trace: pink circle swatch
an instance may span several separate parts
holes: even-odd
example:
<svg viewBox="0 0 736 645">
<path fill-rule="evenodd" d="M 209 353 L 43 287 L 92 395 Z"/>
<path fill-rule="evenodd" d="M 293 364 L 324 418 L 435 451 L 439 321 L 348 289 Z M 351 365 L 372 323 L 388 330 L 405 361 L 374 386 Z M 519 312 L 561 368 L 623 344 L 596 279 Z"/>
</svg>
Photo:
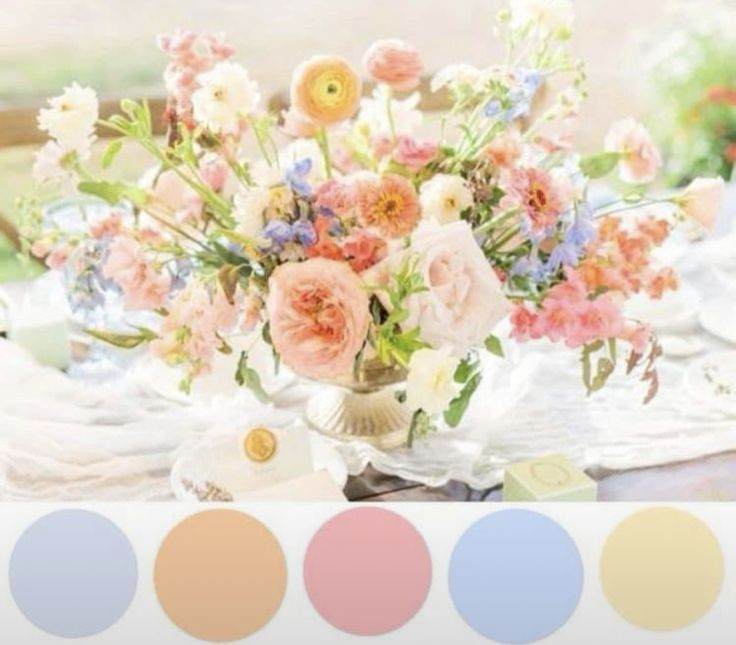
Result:
<svg viewBox="0 0 736 645">
<path fill-rule="evenodd" d="M 344 512 L 326 523 L 314 537 L 307 551 L 304 568 L 305 585 L 312 604 L 325 620 L 342 631 L 359 636 L 378 636 L 397 629 L 406 623 L 419 611 L 429 593 L 432 566 L 429 551 L 421 535 L 408 521 L 395 513 L 381 509 L 363 507 Z"/>
</svg>

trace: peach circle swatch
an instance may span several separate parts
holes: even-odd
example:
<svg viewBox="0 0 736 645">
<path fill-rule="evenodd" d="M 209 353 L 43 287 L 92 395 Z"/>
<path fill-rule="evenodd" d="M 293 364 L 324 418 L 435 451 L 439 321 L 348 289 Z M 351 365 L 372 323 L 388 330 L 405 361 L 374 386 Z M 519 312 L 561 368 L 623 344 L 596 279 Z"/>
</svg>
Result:
<svg viewBox="0 0 736 645">
<path fill-rule="evenodd" d="M 600 572 L 604 593 L 613 607 L 623 618 L 637 626 L 654 631 L 672 631 L 686 627 L 705 616 L 717 600 L 724 581 L 724 558 L 718 540 L 706 525 L 690 513 L 672 508 L 655 508 L 636 513 L 620 524 L 609 537 L 603 551 Z"/>
<path fill-rule="evenodd" d="M 408 521 L 395 513 L 381 509 L 364 507 L 344 512 L 326 523 L 315 536 L 309 546 L 304 565 L 304 576 L 307 592 L 314 607 L 325 620 L 342 631 L 361 636 L 376 636 L 396 630 L 410 620 L 424 604 L 431 584 L 432 566 L 429 551 L 421 535 Z"/>
<path fill-rule="evenodd" d="M 199 513 L 184 520 L 172 530 L 161 545 L 155 565 L 154 578 L 156 592 L 162 608 L 174 624 L 191 635 L 203 640 L 222 642 L 243 639 L 264 627 L 277 612 L 285 595 L 287 574 L 283 551 L 272 533 L 258 520 L 241 512 L 228 510 L 213 510 Z"/>
</svg>

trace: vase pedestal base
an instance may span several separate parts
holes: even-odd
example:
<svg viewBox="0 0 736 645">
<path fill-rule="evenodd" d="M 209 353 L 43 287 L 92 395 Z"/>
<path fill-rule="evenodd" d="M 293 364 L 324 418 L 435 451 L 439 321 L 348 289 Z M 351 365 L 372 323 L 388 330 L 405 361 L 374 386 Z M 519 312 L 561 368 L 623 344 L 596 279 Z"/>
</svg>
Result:
<svg viewBox="0 0 736 645">
<path fill-rule="evenodd" d="M 406 444 L 412 416 L 406 407 L 395 399 L 393 388 L 387 387 L 363 391 L 357 391 L 340 387 L 326 386 L 308 401 L 305 414 L 308 425 L 313 429 L 329 437 L 345 441 L 357 440 L 365 442 L 382 449 L 397 448 Z"/>
</svg>

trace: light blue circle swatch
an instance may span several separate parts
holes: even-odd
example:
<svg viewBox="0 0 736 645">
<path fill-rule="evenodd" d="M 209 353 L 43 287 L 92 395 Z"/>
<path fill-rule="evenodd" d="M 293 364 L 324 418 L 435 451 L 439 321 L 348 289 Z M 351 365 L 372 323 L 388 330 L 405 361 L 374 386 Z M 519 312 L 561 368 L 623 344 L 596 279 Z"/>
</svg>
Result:
<svg viewBox="0 0 736 645">
<path fill-rule="evenodd" d="M 491 514 L 474 524 L 462 537 L 451 557 L 449 582 L 451 595 L 457 610 L 468 625 L 487 638 L 506 644 L 523 644 L 535 642 L 554 633 L 566 623 L 577 607 L 582 594 L 584 577 L 582 560 L 576 545 L 561 526 L 544 515 L 524 510 L 509 510 Z"/>
<path fill-rule="evenodd" d="M 129 607 L 135 593 L 138 578 L 136 557 L 128 539 L 116 525 L 99 514 L 81 510 L 62 510 L 45 516 L 35 522 L 22 534 L 11 556 L 9 574 L 11 591 L 16 603 L 27 619 L 39 628 L 55 636 L 70 638 L 79 638 L 97 634 L 109 628 L 120 619 Z"/>
</svg>

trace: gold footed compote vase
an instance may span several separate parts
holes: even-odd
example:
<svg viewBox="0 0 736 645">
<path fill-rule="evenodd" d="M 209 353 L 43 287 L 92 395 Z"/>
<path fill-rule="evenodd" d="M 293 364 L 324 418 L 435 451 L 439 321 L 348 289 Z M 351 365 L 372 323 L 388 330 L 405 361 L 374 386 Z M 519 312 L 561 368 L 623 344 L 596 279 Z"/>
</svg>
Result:
<svg viewBox="0 0 736 645">
<path fill-rule="evenodd" d="M 353 376 L 329 381 L 320 381 L 324 387 L 307 402 L 305 416 L 310 427 L 324 435 L 344 441 L 360 440 L 382 449 L 392 449 L 406 444 L 411 420 L 411 412 L 395 398 L 396 385 L 405 381 L 407 371 L 397 366 L 386 366 L 378 358 L 365 360 Z"/>
</svg>

